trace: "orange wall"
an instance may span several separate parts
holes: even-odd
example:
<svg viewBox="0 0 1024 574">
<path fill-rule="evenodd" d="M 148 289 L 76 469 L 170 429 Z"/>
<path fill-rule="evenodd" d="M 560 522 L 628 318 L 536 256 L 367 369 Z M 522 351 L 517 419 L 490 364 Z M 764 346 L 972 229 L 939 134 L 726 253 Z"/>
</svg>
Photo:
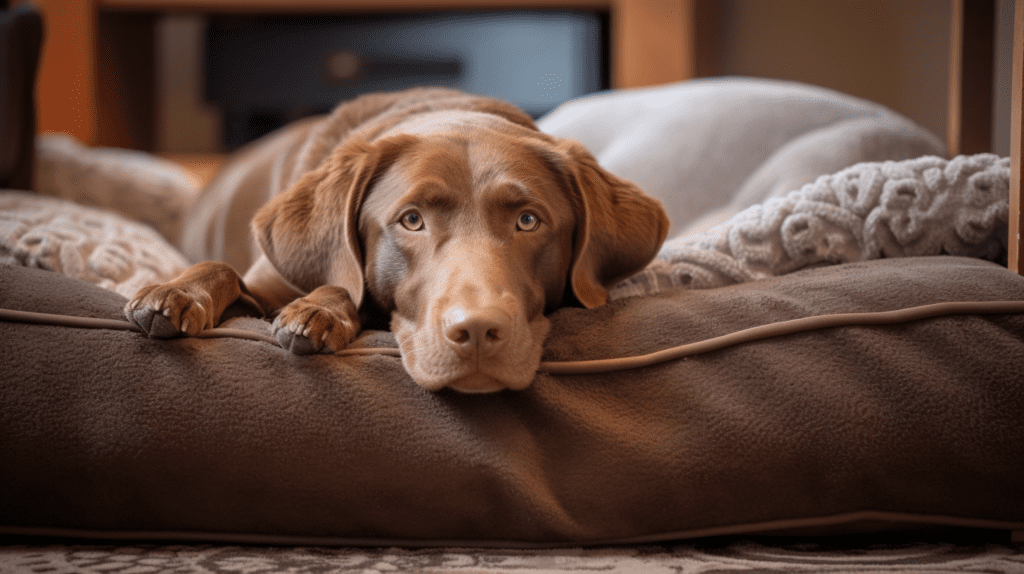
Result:
<svg viewBox="0 0 1024 574">
<path fill-rule="evenodd" d="M 96 111 L 87 108 L 95 88 L 92 84 L 96 75 L 82 73 L 94 60 L 95 47 L 87 39 L 95 35 L 85 33 L 96 26 L 91 0 L 32 0 L 42 13 L 46 27 L 37 86 L 38 108 L 38 128 L 43 131 L 63 131 L 83 141 L 94 141 Z M 47 18 L 47 14 L 59 13 L 70 17 L 62 18 Z M 67 22 L 76 22 L 75 26 L 61 25 Z"/>
<path fill-rule="evenodd" d="M 716 12 L 709 37 L 715 53 L 703 75 L 739 75 L 778 78 L 817 84 L 881 103 L 911 118 L 944 138 L 946 134 L 950 22 L 950 2 L 946 0 L 704 0 L 704 9 L 713 8 Z"/>
</svg>

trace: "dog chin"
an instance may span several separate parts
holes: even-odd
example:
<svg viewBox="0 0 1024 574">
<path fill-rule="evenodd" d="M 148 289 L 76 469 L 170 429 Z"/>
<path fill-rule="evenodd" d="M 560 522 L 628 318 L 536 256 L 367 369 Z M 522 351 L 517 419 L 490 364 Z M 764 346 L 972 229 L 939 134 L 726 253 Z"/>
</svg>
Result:
<svg viewBox="0 0 1024 574">
<path fill-rule="evenodd" d="M 420 353 L 413 341 L 399 339 L 399 343 L 405 368 L 419 386 L 430 391 L 438 391 L 447 387 L 459 392 L 479 394 L 496 392 L 504 390 L 523 390 L 532 383 L 539 365 L 540 353 L 535 353 L 536 356 L 521 357 L 514 368 L 508 368 L 508 363 L 480 367 L 464 363 L 450 357 L 445 357 L 446 361 L 438 361 L 424 360 L 425 353 Z"/>
<path fill-rule="evenodd" d="M 508 385 L 504 384 L 496 379 L 480 373 L 475 373 L 459 379 L 448 384 L 447 387 L 458 392 L 468 394 L 482 394 L 498 392 L 510 388 Z"/>
<path fill-rule="evenodd" d="M 522 390 L 530 386 L 536 373 L 536 369 L 513 373 L 490 374 L 469 368 L 460 369 L 456 367 L 444 375 L 431 374 L 420 372 L 406 363 L 406 368 L 418 385 L 430 391 L 438 391 L 445 388 L 449 388 L 460 393 L 469 394 L 482 394 L 498 392 L 505 390 Z"/>
</svg>

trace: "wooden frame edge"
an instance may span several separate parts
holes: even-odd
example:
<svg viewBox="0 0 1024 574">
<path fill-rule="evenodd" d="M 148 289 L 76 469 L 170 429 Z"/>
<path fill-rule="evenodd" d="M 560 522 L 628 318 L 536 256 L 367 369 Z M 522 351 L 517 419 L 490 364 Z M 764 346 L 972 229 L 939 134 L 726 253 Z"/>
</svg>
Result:
<svg viewBox="0 0 1024 574">
<path fill-rule="evenodd" d="M 1016 273 L 1024 275 L 1024 265 L 1022 265 L 1022 253 L 1024 253 L 1024 242 L 1021 235 L 1023 226 L 1021 205 L 1022 195 L 1022 172 L 1024 172 L 1024 121 L 1024 71 L 1024 0 L 1016 0 L 1015 5 L 1013 30 L 1013 47 L 1010 142 L 1011 170 L 1009 193 L 1008 252 L 1008 268 Z"/>
</svg>

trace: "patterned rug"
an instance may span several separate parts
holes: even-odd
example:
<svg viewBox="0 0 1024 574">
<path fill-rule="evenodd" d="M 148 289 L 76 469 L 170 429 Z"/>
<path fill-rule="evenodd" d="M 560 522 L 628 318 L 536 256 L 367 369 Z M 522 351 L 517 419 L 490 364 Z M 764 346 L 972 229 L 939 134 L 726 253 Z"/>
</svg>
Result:
<svg viewBox="0 0 1024 574">
<path fill-rule="evenodd" d="M 589 573 L 628 574 L 757 572 L 895 572 L 934 573 L 957 572 L 1024 573 L 1024 544 L 980 539 L 953 542 L 902 540 L 879 536 L 819 539 L 716 539 L 669 545 L 539 550 L 520 550 L 353 548 L 138 544 L 125 545 L 28 543 L 0 545 L 0 573 L 106 573 L 129 574 L 172 573 L 289 573 L 298 574 L 347 573 L 380 574 L 402 572 L 468 574 L 517 573 Z"/>
</svg>

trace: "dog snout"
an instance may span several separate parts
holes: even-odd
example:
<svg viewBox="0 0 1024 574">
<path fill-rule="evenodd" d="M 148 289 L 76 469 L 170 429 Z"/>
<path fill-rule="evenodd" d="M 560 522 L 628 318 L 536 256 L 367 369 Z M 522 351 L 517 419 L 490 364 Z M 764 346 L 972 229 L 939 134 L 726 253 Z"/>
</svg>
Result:
<svg viewBox="0 0 1024 574">
<path fill-rule="evenodd" d="M 503 310 L 493 307 L 469 309 L 458 304 L 447 309 L 443 314 L 443 332 L 446 342 L 463 360 L 478 357 L 490 357 L 498 353 L 507 342 L 512 318 Z"/>
</svg>

